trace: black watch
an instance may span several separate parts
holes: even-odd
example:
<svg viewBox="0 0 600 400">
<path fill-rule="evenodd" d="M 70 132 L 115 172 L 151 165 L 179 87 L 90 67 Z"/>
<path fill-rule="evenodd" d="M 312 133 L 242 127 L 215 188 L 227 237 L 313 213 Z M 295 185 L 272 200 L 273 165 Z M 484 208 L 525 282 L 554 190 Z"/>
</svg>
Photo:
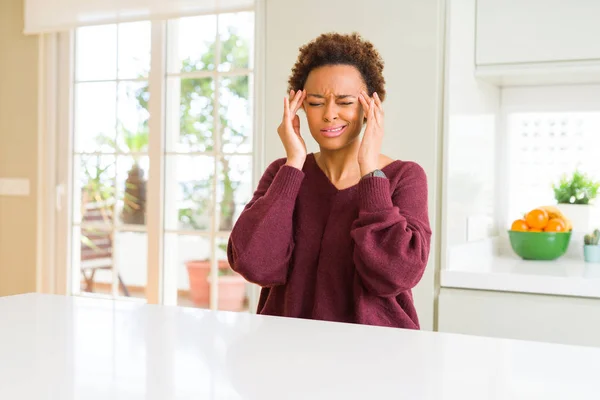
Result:
<svg viewBox="0 0 600 400">
<path fill-rule="evenodd" d="M 361 179 L 364 179 L 370 177 L 378 177 L 387 178 L 387 177 L 384 172 L 378 169 L 375 170 L 363 176 Z"/>
</svg>

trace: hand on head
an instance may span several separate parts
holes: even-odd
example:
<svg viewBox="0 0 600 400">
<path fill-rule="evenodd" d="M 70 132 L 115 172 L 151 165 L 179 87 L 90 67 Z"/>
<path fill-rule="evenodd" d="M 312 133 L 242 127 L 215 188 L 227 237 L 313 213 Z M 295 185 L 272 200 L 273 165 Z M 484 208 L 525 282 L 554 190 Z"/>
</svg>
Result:
<svg viewBox="0 0 600 400">
<path fill-rule="evenodd" d="M 384 132 L 384 113 L 381 100 L 375 91 L 371 99 L 367 93 L 363 91 L 359 96 L 359 100 L 364 109 L 364 114 L 367 120 L 363 138 L 359 149 L 358 160 L 361 171 L 362 177 L 378 168 L 379 160 Z"/>
<path fill-rule="evenodd" d="M 307 150 L 305 142 L 300 133 L 300 122 L 297 113 L 301 106 L 306 96 L 305 91 L 301 90 L 295 92 L 291 89 L 289 99 L 284 97 L 284 109 L 282 121 L 277 130 L 286 152 L 287 160 L 287 165 L 300 169 L 303 167 L 307 154 Z"/>
</svg>

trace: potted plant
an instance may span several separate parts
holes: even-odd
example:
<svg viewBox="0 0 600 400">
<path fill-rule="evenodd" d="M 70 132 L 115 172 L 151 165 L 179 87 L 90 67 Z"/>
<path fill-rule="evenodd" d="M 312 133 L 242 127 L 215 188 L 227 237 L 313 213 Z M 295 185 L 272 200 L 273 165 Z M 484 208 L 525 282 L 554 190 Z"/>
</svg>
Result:
<svg viewBox="0 0 600 400">
<path fill-rule="evenodd" d="M 227 268 L 223 269 L 219 269 L 219 273 L 217 283 L 218 287 L 217 302 L 217 307 L 219 310 L 232 311 L 241 311 L 246 300 L 246 282 L 244 278 L 236 272 L 231 269 L 227 263 Z M 207 281 L 210 283 L 213 277 L 209 274 Z"/>
<path fill-rule="evenodd" d="M 572 221 L 574 231 L 585 232 L 590 231 L 595 223 L 594 219 L 597 215 L 597 209 L 594 205 L 600 186 L 600 182 L 595 181 L 579 170 L 575 170 L 571 177 L 563 176 L 557 184 L 553 184 L 554 196 L 558 204 L 558 208 Z"/>
<path fill-rule="evenodd" d="M 599 243 L 600 239 L 600 230 L 596 228 L 592 234 L 586 234 L 584 237 L 584 260 L 587 262 L 600 263 L 600 247 Z"/>
<path fill-rule="evenodd" d="M 217 305 L 219 310 L 239 311 L 242 308 L 245 301 L 246 293 L 245 279 L 240 275 L 231 269 L 227 260 L 218 260 L 218 277 L 217 281 L 218 289 L 218 301 Z M 188 274 L 191 298 L 194 304 L 203 307 L 208 307 L 210 299 L 211 278 L 211 262 L 208 258 L 200 260 L 189 260 L 185 263 Z M 222 251 L 226 251 L 226 245 L 222 244 L 218 246 Z"/>
</svg>

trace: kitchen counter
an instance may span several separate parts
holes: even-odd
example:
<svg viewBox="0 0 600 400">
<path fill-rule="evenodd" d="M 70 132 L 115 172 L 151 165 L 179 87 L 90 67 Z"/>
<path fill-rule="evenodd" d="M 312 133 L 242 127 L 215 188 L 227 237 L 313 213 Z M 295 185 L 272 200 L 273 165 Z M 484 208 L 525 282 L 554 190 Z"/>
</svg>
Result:
<svg viewBox="0 0 600 400">
<path fill-rule="evenodd" d="M 594 298 L 600 299 L 600 263 L 587 263 L 579 256 L 580 248 L 575 245 L 570 248 L 570 254 L 551 261 L 541 261 L 523 260 L 514 254 L 506 244 L 489 241 L 483 241 L 454 246 L 450 249 L 446 263 L 446 267 L 441 270 L 439 284 L 443 287 L 554 295 Z"/>
<path fill-rule="evenodd" d="M 542 294 L 595 298 L 600 298 L 600 264 L 587 263 L 581 260 L 560 259 L 552 261 L 528 261 L 508 256 L 498 256 L 473 262 L 457 263 L 453 265 L 451 269 L 442 270 L 440 278 L 441 286 L 446 287 Z"/>
<path fill-rule="evenodd" d="M 165 400 L 170 399 L 412 399 L 597 399 L 600 392 L 600 349 L 376 327 L 193 309 L 76 297 L 29 294 L 0 298 L 0 399 L 129 399 Z"/>
</svg>

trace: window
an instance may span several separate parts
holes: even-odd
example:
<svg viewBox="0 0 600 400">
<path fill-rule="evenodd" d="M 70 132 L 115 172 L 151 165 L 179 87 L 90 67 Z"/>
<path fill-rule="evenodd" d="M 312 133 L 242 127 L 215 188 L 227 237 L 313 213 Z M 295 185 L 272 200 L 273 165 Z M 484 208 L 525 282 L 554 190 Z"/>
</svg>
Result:
<svg viewBox="0 0 600 400">
<path fill-rule="evenodd" d="M 247 310 L 251 286 L 228 267 L 225 250 L 230 230 L 252 194 L 255 156 L 254 111 L 254 11 L 246 11 L 188 17 L 153 23 L 148 21 L 80 28 L 75 33 L 73 91 L 73 184 L 71 290 L 73 294 L 136 298 L 148 298 L 148 236 L 156 233 L 163 238 L 160 264 L 165 303 L 232 310 Z M 147 207 L 149 201 L 158 201 L 163 218 L 158 224 L 149 222 Z M 162 93 L 151 86 L 158 81 L 164 89 L 161 108 L 150 108 L 155 93 Z M 160 201 L 148 198 L 150 185 L 160 185 Z M 150 143 L 161 143 L 159 151 L 149 151 Z M 165 43 L 165 53 L 153 40 Z M 163 121 L 161 125 L 152 125 L 151 118 Z"/>
<path fill-rule="evenodd" d="M 586 173 L 594 179 L 600 180 L 600 165 L 597 158 L 600 153 L 600 111 L 596 112 L 516 112 L 508 115 L 509 154 L 509 217 L 521 215 L 531 209 L 543 204 L 556 204 L 552 187 L 564 175 L 570 176 L 576 169 Z"/>
<path fill-rule="evenodd" d="M 130 296 L 130 287 L 137 297 L 145 297 L 146 276 L 145 259 L 147 240 L 145 221 L 145 186 L 150 168 L 147 150 L 149 141 L 147 94 L 151 52 L 151 26 L 148 22 L 78 28 L 75 39 L 74 107 L 73 158 L 74 173 L 73 210 L 73 265 L 74 291 L 105 292 Z"/>
</svg>

